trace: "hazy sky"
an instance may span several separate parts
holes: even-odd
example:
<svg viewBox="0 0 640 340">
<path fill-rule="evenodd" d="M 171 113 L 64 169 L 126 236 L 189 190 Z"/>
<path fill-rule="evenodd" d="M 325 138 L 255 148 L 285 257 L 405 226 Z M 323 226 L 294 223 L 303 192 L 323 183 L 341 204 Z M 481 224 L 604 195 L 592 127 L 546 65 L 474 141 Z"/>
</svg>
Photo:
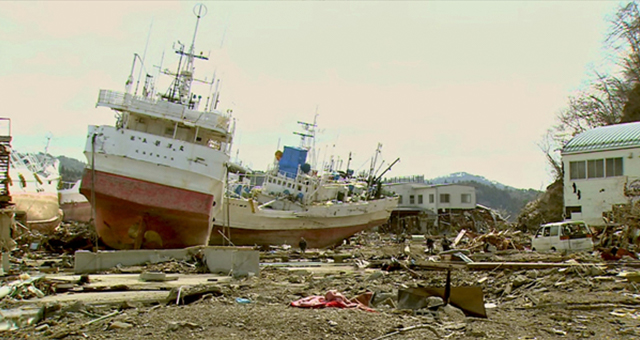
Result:
<svg viewBox="0 0 640 340">
<path fill-rule="evenodd" d="M 593 67 L 602 64 L 605 35 L 619 2 L 573 1 L 550 2 L 482 1 L 341 2 L 335 1 L 230 1 L 205 3 L 209 12 L 201 21 L 196 48 L 211 56 L 211 61 L 196 63 L 197 77 L 211 79 L 214 70 L 223 83 L 219 109 L 232 108 L 237 122 L 233 156 L 256 169 L 266 169 L 279 145 L 298 145 L 296 121 L 312 121 L 317 107 L 320 132 L 317 139 L 320 163 L 332 154 L 344 159 L 353 151 L 352 169 L 367 170 L 378 142 L 383 144 L 381 157 L 389 164 L 398 156 L 402 160 L 389 172 L 388 176 L 423 175 L 429 178 L 465 170 L 516 187 L 541 189 L 550 183 L 549 168 L 537 144 L 567 101 L 567 97 L 585 84 Z M 88 125 L 112 124 L 115 120 L 112 110 L 94 107 L 100 89 L 123 91 L 135 52 L 142 55 L 150 32 L 145 64 L 146 71 L 155 75 L 157 65 L 174 70 L 178 61 L 170 47 L 175 40 L 190 43 L 195 23 L 194 2 L 97 2 L 14 2 L 0 1 L 0 115 L 12 118 L 14 147 L 21 151 L 42 151 L 48 134 L 52 136 L 49 152 L 85 160 L 82 154 Z M 166 81 L 160 81 L 159 90 L 163 92 Z"/>
</svg>

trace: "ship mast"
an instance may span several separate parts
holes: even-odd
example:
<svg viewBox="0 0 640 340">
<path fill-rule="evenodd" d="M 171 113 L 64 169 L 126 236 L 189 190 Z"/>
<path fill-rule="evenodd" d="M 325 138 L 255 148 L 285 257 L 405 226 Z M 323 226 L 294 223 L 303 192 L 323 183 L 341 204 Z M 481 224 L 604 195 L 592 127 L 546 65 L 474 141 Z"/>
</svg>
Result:
<svg viewBox="0 0 640 340">
<path fill-rule="evenodd" d="M 207 14 L 207 7 L 201 3 L 195 6 L 193 11 L 197 18 L 196 24 L 191 44 L 188 51 L 185 53 L 185 46 L 178 41 L 179 48 L 175 48 L 175 53 L 180 55 L 180 60 L 178 66 L 178 72 L 176 72 L 174 82 L 171 87 L 170 94 L 164 95 L 163 97 L 171 102 L 187 105 L 193 107 L 197 101 L 195 97 L 191 92 L 191 86 L 194 79 L 193 76 L 195 68 L 194 65 L 194 60 L 197 59 L 208 60 L 209 58 L 201 53 L 197 55 L 195 53 L 195 43 L 200 19 Z M 186 57 L 186 60 L 183 65 L 182 57 Z"/>
</svg>

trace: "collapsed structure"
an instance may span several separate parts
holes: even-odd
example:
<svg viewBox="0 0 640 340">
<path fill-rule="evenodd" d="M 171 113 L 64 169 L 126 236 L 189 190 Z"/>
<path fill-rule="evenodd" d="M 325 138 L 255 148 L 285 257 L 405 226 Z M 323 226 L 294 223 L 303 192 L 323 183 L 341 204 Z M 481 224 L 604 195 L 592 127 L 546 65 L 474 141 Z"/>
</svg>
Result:
<svg viewBox="0 0 640 340">
<path fill-rule="evenodd" d="M 454 234 L 463 229 L 471 230 L 477 233 L 483 233 L 495 228 L 506 220 L 491 208 L 478 204 L 476 198 L 476 189 L 472 186 L 454 183 L 444 184 L 432 184 L 426 183 L 423 176 L 411 176 L 388 179 L 383 188 L 398 195 L 398 206 L 392 213 L 387 227 L 388 231 L 399 233 Z"/>
</svg>

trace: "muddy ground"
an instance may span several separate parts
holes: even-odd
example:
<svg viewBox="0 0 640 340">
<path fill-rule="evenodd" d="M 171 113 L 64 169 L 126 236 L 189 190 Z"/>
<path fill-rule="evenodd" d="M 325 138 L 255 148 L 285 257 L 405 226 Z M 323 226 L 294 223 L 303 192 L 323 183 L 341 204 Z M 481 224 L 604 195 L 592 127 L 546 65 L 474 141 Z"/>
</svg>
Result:
<svg viewBox="0 0 640 340">
<path fill-rule="evenodd" d="M 457 308 L 437 308 L 414 311 L 396 309 L 394 300 L 399 289 L 422 286 L 445 286 L 445 271 L 427 270 L 415 265 L 429 260 L 420 241 L 398 244 L 378 236 L 361 236 L 349 245 L 335 250 L 348 255 L 346 264 L 354 264 L 359 260 L 369 260 L 369 268 L 338 269 L 319 272 L 304 266 L 311 256 L 297 261 L 295 252 L 290 256 L 304 267 L 294 269 L 265 265 L 258 276 L 233 279 L 229 283 L 217 284 L 220 288 L 186 305 L 164 304 L 146 304 L 124 301 L 114 305 L 73 304 L 48 306 L 45 319 L 32 326 L 0 334 L 3 339 L 244 339 L 475 339 L 479 338 L 500 339 L 636 339 L 640 338 L 640 286 L 618 275 L 622 272 L 635 270 L 636 261 L 605 263 L 595 254 L 541 254 L 524 251 L 512 251 L 499 254 L 478 254 L 470 256 L 487 261 L 528 261 L 598 263 L 603 266 L 580 266 L 531 270 L 512 270 L 500 268 L 489 271 L 453 270 L 451 286 L 478 285 L 483 289 L 488 318 L 464 317 Z M 366 291 L 376 292 L 374 312 L 353 309 L 306 309 L 291 307 L 290 302 L 312 295 L 323 295 L 329 290 L 338 290 L 350 298 Z M 152 269 L 173 272 L 193 267 L 168 263 Z M 8 308 L 23 302 L 4 299 L 1 308 Z M 236 298 L 245 298 L 250 303 L 239 303 Z M 443 260 L 435 256 L 431 260 Z"/>
</svg>

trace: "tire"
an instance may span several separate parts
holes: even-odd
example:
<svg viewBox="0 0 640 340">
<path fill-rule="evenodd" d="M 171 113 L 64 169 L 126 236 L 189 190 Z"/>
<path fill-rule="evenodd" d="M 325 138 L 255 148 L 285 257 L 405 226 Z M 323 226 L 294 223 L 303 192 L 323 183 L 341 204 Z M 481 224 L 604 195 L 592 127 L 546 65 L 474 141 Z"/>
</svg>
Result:
<svg viewBox="0 0 640 340">
<path fill-rule="evenodd" d="M 557 251 L 555 247 L 553 247 L 550 249 L 552 252 L 556 252 Z"/>
</svg>

